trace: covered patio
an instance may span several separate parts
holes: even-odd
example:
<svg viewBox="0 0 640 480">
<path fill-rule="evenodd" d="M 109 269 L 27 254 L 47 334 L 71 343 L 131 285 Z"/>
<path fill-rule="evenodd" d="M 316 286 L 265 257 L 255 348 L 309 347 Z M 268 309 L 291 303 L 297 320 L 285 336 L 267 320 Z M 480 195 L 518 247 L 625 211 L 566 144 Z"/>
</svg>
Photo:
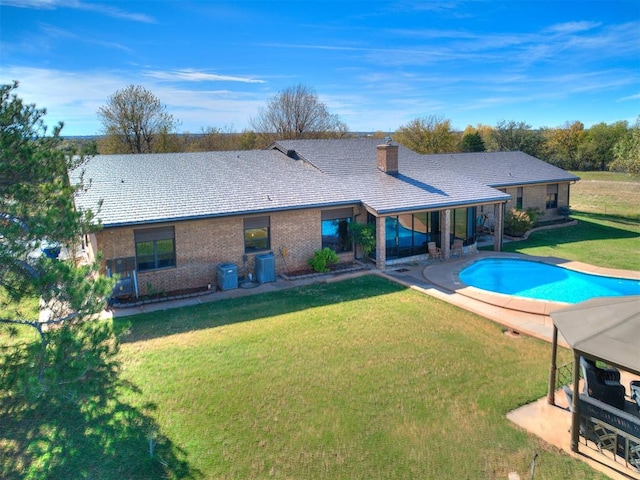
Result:
<svg viewBox="0 0 640 480">
<path fill-rule="evenodd" d="M 612 478 L 640 478 L 640 399 L 635 388 L 640 388 L 640 296 L 596 298 L 552 312 L 553 332 L 548 397 L 509 413 L 508 417 L 515 423 L 552 444 L 578 457 Z M 573 352 L 573 363 L 561 366 L 556 365 L 558 343 L 561 334 L 560 342 L 569 346 Z"/>
</svg>

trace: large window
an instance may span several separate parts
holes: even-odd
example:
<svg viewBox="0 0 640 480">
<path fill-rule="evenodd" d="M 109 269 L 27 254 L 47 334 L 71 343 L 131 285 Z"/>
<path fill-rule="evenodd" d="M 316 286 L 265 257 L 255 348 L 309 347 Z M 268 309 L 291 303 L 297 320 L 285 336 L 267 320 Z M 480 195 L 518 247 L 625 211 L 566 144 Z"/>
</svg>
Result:
<svg viewBox="0 0 640 480">
<path fill-rule="evenodd" d="M 475 231 L 476 211 L 476 207 L 471 207 L 467 208 L 460 208 L 452 210 L 452 219 L 451 244 L 454 238 L 462 239 L 465 245 L 469 245 L 475 242 Z"/>
<path fill-rule="evenodd" d="M 327 247 L 338 253 L 343 252 L 347 252 L 352 250 L 352 241 L 349 232 L 349 226 L 352 220 L 353 212 L 352 208 L 328 210 L 322 212 L 321 219 L 322 249 Z"/>
<path fill-rule="evenodd" d="M 405 214 L 387 217 L 385 221 L 386 253 L 387 258 L 399 258 L 426 253 L 427 249 L 427 242 L 432 241 L 436 241 L 438 237 L 439 221 L 439 212 L 421 212 L 413 214 Z"/>
<path fill-rule="evenodd" d="M 551 184 L 547 186 L 546 205 L 546 209 L 553 209 L 558 207 L 558 184 Z"/>
<path fill-rule="evenodd" d="M 266 216 L 267 217 L 256 217 L 244 219 L 244 233 L 245 253 L 250 253 L 270 249 L 270 217 Z"/>
<path fill-rule="evenodd" d="M 175 244 L 175 236 L 173 227 L 161 227 L 134 231 L 137 270 L 142 272 L 157 269 L 173 267 L 176 265 Z"/>
</svg>

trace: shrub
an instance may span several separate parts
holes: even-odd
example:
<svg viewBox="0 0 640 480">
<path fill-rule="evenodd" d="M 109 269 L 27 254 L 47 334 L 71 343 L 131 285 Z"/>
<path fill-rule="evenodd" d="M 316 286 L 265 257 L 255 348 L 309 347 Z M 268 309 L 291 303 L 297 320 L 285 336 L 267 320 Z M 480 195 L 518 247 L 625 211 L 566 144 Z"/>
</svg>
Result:
<svg viewBox="0 0 640 480">
<path fill-rule="evenodd" d="M 376 242 L 375 225 L 352 222 L 349 226 L 349 231 L 354 242 L 356 244 L 361 246 L 365 257 L 368 257 L 375 247 Z"/>
<path fill-rule="evenodd" d="M 335 264 L 339 261 L 339 257 L 334 251 L 327 247 L 323 248 L 325 249 L 320 250 L 316 250 L 313 257 L 308 260 L 308 263 L 315 272 L 329 272 L 329 265 Z"/>
<path fill-rule="evenodd" d="M 537 207 L 531 207 L 533 208 L 528 208 L 525 210 L 531 221 L 532 225 L 535 225 L 537 222 L 539 217 L 541 217 L 545 215 L 544 211 Z"/>
<path fill-rule="evenodd" d="M 527 212 L 515 209 L 510 209 L 505 216 L 505 221 L 504 230 L 507 235 L 518 237 L 522 235 L 531 228 L 534 223 Z"/>
</svg>

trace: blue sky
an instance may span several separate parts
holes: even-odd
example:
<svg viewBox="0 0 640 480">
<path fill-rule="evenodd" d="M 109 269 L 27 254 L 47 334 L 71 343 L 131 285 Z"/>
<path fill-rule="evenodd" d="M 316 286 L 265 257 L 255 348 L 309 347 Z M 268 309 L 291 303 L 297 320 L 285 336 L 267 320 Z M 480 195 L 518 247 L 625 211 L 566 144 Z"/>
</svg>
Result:
<svg viewBox="0 0 640 480">
<path fill-rule="evenodd" d="M 332 114 L 338 114 L 352 131 L 393 131 L 414 119 L 432 115 L 450 120 L 456 130 L 480 123 L 494 125 L 501 120 L 525 121 L 535 127 L 555 127 L 578 120 L 586 125 L 624 120 L 634 123 L 640 112 L 640 0 L 576 1 L 322 1 L 168 1 L 0 0 L 0 83 L 19 80 L 18 96 L 48 110 L 47 123 L 65 122 L 65 135 L 93 135 L 102 130 L 96 113 L 111 94 L 131 84 L 142 85 L 156 95 L 181 124 L 178 130 L 196 133 L 210 127 L 242 131 L 276 93 L 298 83 L 313 88 Z"/>
</svg>

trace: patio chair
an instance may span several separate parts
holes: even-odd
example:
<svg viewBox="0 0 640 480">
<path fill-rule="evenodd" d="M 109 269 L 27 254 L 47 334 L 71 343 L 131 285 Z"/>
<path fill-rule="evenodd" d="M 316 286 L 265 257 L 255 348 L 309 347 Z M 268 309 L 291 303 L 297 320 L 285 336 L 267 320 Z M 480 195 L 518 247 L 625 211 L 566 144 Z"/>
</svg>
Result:
<svg viewBox="0 0 640 480">
<path fill-rule="evenodd" d="M 635 401 L 638 412 L 640 415 L 640 381 L 638 380 L 632 380 L 630 383 L 630 398 L 634 401 Z"/>
<path fill-rule="evenodd" d="M 428 242 L 427 245 L 428 250 L 429 258 L 434 259 L 438 259 L 442 260 L 442 254 L 441 249 L 436 246 L 435 242 Z"/>
<path fill-rule="evenodd" d="M 451 248 L 451 254 L 454 256 L 463 256 L 463 240 L 459 239 L 454 239 Z"/>
<path fill-rule="evenodd" d="M 585 382 L 584 383 L 584 393 L 591 397 L 599 400 L 620 410 L 624 410 L 625 404 L 625 388 L 620 382 L 620 372 L 615 368 L 600 368 L 596 366 L 594 362 L 583 357 L 580 357 L 580 364 Z"/>
</svg>

